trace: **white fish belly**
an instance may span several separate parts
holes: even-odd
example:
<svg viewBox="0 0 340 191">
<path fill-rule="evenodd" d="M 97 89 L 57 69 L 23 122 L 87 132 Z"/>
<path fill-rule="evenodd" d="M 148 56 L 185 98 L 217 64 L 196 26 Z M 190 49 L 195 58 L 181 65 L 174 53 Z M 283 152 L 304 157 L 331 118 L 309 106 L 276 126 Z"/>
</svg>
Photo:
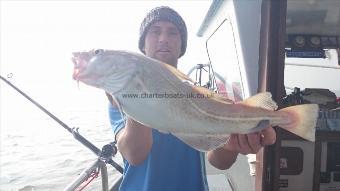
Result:
<svg viewBox="0 0 340 191">
<path fill-rule="evenodd" d="M 190 102 L 186 99 L 176 99 L 168 98 L 170 99 L 156 98 L 124 98 L 121 96 L 117 96 L 124 112 L 129 116 L 141 123 L 162 132 L 179 133 L 202 135 L 207 135 L 205 134 L 213 135 L 237 133 L 250 133 L 254 127 L 256 127 L 261 120 L 248 121 L 244 120 L 240 121 L 236 120 L 222 120 L 205 116 L 205 115 L 195 110 L 195 108 L 190 108 Z"/>
</svg>

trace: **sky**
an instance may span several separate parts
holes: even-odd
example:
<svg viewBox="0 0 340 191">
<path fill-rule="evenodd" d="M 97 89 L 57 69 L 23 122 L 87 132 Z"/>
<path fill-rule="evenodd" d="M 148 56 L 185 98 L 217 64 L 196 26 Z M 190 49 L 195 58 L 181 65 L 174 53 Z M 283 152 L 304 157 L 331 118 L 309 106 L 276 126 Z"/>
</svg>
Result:
<svg viewBox="0 0 340 191">
<path fill-rule="evenodd" d="M 189 35 L 187 52 L 179 61 L 179 68 L 185 72 L 197 64 L 207 62 L 204 40 L 195 36 L 212 1 L 205 0 L 193 1 L 95 1 L 88 0 L 63 1 L 18 1 L 0 0 L 0 7 L 0 74 L 7 79 L 42 105 L 57 112 L 72 107 L 88 107 L 94 103 L 102 102 L 103 93 L 99 91 L 81 84 L 78 86 L 76 82 L 72 80 L 73 64 L 70 59 L 72 52 L 99 48 L 125 50 L 139 52 L 138 48 L 139 26 L 148 11 L 157 6 L 166 5 L 176 10 L 186 21 Z M 0 97 L 1 117 L 2 121 L 15 120 L 18 113 L 18 106 L 23 114 L 34 114 L 36 110 L 26 107 L 29 103 L 7 85 L 1 81 L 0 86 Z M 7 125 L 1 122 L 2 129 Z"/>
<path fill-rule="evenodd" d="M 140 23 L 148 11 L 156 6 L 163 5 L 168 5 L 176 10 L 182 15 L 188 26 L 189 35 L 188 50 L 187 54 L 181 59 L 181 67 L 187 68 L 187 66 L 193 63 L 201 62 L 202 58 L 202 54 L 194 54 L 197 49 L 197 40 L 196 33 L 210 5 L 211 1 L 103 1 L 1 1 L 1 74 L 11 73 L 17 77 L 30 76 L 29 79 L 39 80 L 43 77 L 50 77 L 59 76 L 59 72 L 66 74 L 66 71 L 73 67 L 69 60 L 72 51 L 86 50 L 94 48 L 115 49 L 129 50 L 139 52 L 137 46 Z M 204 52 L 204 47 L 197 51 Z M 53 72 L 53 76 L 51 76 L 51 69 Z M 191 62 L 188 64 L 183 62 Z"/>
</svg>

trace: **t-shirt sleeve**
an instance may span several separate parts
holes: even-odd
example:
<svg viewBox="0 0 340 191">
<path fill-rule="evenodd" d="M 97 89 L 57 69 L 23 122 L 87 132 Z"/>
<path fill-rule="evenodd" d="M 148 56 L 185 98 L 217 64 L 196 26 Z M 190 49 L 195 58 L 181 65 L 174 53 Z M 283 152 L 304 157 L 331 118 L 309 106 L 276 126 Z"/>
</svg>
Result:
<svg viewBox="0 0 340 191">
<path fill-rule="evenodd" d="M 126 118 L 124 114 L 117 109 L 119 108 L 112 106 L 110 103 L 108 107 L 110 121 L 111 127 L 115 135 L 117 135 L 120 130 L 124 128 L 125 120 Z"/>
</svg>

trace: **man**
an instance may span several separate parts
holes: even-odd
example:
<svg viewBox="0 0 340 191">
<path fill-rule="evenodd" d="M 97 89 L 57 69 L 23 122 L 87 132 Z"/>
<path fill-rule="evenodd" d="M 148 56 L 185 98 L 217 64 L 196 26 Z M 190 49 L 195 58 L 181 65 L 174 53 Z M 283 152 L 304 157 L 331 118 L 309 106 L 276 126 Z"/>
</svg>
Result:
<svg viewBox="0 0 340 191">
<path fill-rule="evenodd" d="M 143 190 L 147 191 L 160 190 L 208 190 L 205 173 L 204 154 L 190 147 L 172 135 L 162 133 L 141 124 L 128 117 L 122 118 L 114 102 L 109 110 L 112 127 L 116 136 L 118 148 L 124 159 L 124 170 L 123 179 L 120 190 Z M 140 29 L 139 48 L 143 54 L 171 65 L 177 68 L 178 60 L 185 53 L 187 44 L 187 29 L 185 23 L 179 14 L 168 7 L 157 7 L 149 12 L 142 22 Z M 243 154 L 256 153 L 263 145 L 274 144 L 276 135 L 273 129 L 270 127 L 260 133 L 256 133 L 245 135 L 232 135 L 227 144 L 223 147 L 207 153 L 208 160 L 214 166 L 220 169 L 227 169 L 234 163 L 239 153 Z M 126 123 L 124 128 L 124 119 Z"/>
</svg>

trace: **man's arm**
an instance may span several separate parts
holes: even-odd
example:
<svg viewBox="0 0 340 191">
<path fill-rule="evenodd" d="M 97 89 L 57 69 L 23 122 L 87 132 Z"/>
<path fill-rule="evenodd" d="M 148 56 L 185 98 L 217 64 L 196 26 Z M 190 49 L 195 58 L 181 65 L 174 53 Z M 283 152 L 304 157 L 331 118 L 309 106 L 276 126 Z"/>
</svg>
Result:
<svg viewBox="0 0 340 191">
<path fill-rule="evenodd" d="M 142 163 L 147 157 L 149 152 L 150 152 L 153 140 L 152 139 L 152 132 L 151 128 L 145 126 L 137 122 L 130 118 L 127 118 L 126 125 L 118 134 L 116 137 L 117 137 L 117 143 L 118 149 L 124 158 L 132 165 L 138 165 Z"/>
<path fill-rule="evenodd" d="M 207 152 L 208 161 L 215 167 L 219 169 L 227 169 L 231 167 L 236 160 L 238 153 L 244 154 L 244 155 L 253 153 L 254 154 L 258 152 L 263 146 L 274 144 L 276 140 L 276 133 L 272 127 L 269 127 L 260 132 L 245 135 L 239 134 L 235 134 L 231 135 L 227 143 L 222 147 L 218 149 L 211 151 Z"/>
<path fill-rule="evenodd" d="M 126 126 L 120 130 L 116 136 L 117 143 L 118 149 L 122 156 L 132 165 L 137 165 L 141 163 L 146 159 L 149 152 L 150 152 L 153 140 L 152 139 L 152 132 L 151 128 L 145 126 L 137 122 L 132 119 L 127 117 L 126 122 Z M 105 93 L 113 107 L 117 107 L 117 105 L 110 94 Z"/>
</svg>

